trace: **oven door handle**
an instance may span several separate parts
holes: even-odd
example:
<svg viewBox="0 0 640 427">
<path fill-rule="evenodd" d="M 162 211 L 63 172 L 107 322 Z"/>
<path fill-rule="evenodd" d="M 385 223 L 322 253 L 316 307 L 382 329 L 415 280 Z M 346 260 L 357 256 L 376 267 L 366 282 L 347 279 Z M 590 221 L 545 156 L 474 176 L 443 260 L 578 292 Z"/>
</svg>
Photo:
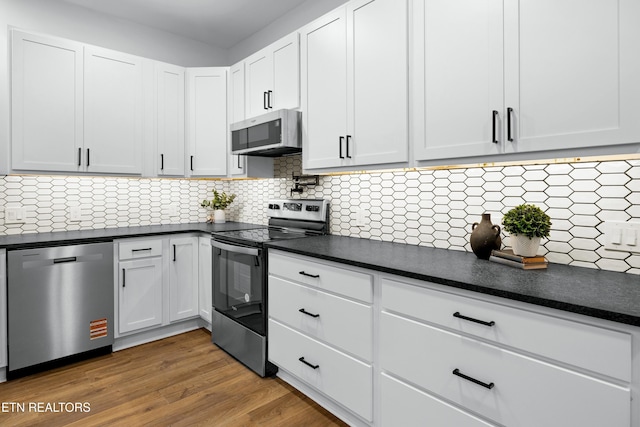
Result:
<svg viewBox="0 0 640 427">
<path fill-rule="evenodd" d="M 259 249 L 255 248 L 245 247 L 222 243 L 211 239 L 211 246 L 215 247 L 219 249 L 231 252 L 236 253 L 254 256 L 259 256 Z"/>
</svg>

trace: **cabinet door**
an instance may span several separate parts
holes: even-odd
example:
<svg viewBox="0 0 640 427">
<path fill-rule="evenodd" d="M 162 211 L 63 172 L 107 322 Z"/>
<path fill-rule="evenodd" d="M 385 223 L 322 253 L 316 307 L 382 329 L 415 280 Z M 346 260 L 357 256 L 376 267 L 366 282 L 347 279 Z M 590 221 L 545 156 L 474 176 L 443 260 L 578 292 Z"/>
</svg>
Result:
<svg viewBox="0 0 640 427">
<path fill-rule="evenodd" d="M 119 285 L 118 289 L 119 299 L 119 333 L 125 333 L 149 327 L 161 325 L 163 321 L 162 316 L 162 257 L 153 257 L 145 259 L 125 261 L 119 263 Z"/>
<path fill-rule="evenodd" d="M 227 176 L 227 140 L 228 136 L 226 83 L 226 67 L 209 67 L 187 69 L 188 101 L 188 115 L 189 119 L 187 133 L 189 149 L 189 155 L 187 159 L 187 167 L 191 176 Z"/>
<path fill-rule="evenodd" d="M 519 152 L 618 144 L 640 141 L 640 79 L 640 57 L 637 53 L 640 49 L 640 3 L 632 0 L 609 1 L 601 0 L 591 2 L 542 0 L 505 0 L 505 107 L 513 109 L 511 128 L 512 141 L 506 141 L 506 151 Z"/>
<path fill-rule="evenodd" d="M 272 56 L 269 49 L 263 49 L 245 60 L 246 84 L 246 110 L 247 118 L 257 116 L 264 113 L 269 110 L 268 92 L 273 90 Z"/>
<path fill-rule="evenodd" d="M 158 168 L 157 173 L 161 175 L 184 175 L 185 145 L 185 83 L 184 68 L 164 63 L 156 63 L 156 83 L 157 109 L 156 120 Z"/>
<path fill-rule="evenodd" d="M 401 162 L 408 161 L 408 20 L 406 0 L 357 0 L 347 4 L 347 52 L 348 64 L 347 99 L 348 129 L 345 144 L 345 156 L 354 158 L 353 164 L 362 165 Z"/>
<path fill-rule="evenodd" d="M 240 62 L 230 67 L 229 74 L 229 124 L 234 123 L 245 119 L 245 62 Z M 230 155 L 230 175 L 243 175 L 245 172 L 246 156 Z"/>
<path fill-rule="evenodd" d="M 268 97 L 268 105 L 273 109 L 280 109 L 285 108 L 292 109 L 300 107 L 300 85 L 299 36 L 297 32 L 278 41 L 271 46 L 272 52 L 272 93 Z"/>
<path fill-rule="evenodd" d="M 303 29 L 301 33 L 301 66 L 303 125 L 303 168 L 308 169 L 340 166 L 346 156 L 344 151 L 347 125 L 347 90 L 346 86 L 347 74 L 346 17 L 345 8 L 340 8 L 322 17 Z"/>
<path fill-rule="evenodd" d="M 79 43 L 34 35 L 14 30 L 12 34 L 12 72 L 11 76 L 12 98 L 11 114 L 12 120 L 12 169 L 73 172 L 81 170 L 81 151 L 83 144 L 83 47 Z"/>
<path fill-rule="evenodd" d="M 141 154 L 142 146 L 142 64 L 140 58 L 118 52 L 88 46 L 85 50 L 85 137 L 84 144 L 86 157 L 84 162 L 87 172 L 140 174 L 142 170 Z"/>
<path fill-rule="evenodd" d="M 498 154 L 501 150 L 501 121 L 503 117 L 503 16 L 502 0 L 413 0 L 413 28 L 414 34 L 412 92 L 413 119 L 412 124 L 412 138 L 416 160 L 425 160 Z"/>
<path fill-rule="evenodd" d="M 185 238 L 174 238 L 169 240 L 170 258 L 169 278 L 170 296 L 170 321 L 174 321 L 196 316 L 199 314 L 198 296 L 199 292 L 198 283 L 198 240 L 195 236 Z"/>
<path fill-rule="evenodd" d="M 211 323 L 212 297 L 212 255 L 211 238 L 199 237 L 198 259 L 199 257 L 198 270 L 199 298 L 200 316 L 206 321 Z"/>
</svg>

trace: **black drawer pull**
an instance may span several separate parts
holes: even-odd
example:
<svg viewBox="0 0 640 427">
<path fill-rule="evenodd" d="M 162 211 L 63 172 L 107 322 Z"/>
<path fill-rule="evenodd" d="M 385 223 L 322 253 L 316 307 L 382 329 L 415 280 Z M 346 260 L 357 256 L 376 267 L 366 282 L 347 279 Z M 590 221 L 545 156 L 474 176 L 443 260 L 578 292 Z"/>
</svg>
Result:
<svg viewBox="0 0 640 427">
<path fill-rule="evenodd" d="M 75 257 L 67 257 L 65 258 L 58 258 L 53 260 L 54 264 L 62 263 L 73 262 L 77 261 L 77 258 Z"/>
<path fill-rule="evenodd" d="M 319 275 L 315 275 L 309 274 L 303 271 L 300 271 L 299 274 L 302 275 L 309 277 L 315 278 L 319 278 L 320 277 Z"/>
<path fill-rule="evenodd" d="M 308 362 L 303 358 L 305 357 L 300 357 L 298 360 L 308 366 L 314 369 L 314 370 L 319 368 L 319 365 L 314 365 Z"/>
<path fill-rule="evenodd" d="M 461 373 L 457 368 L 451 372 L 455 375 L 462 378 L 489 389 L 493 388 L 495 384 L 492 382 L 488 384 L 471 377 Z"/>
<path fill-rule="evenodd" d="M 480 320 L 465 316 L 461 315 L 458 311 L 453 314 L 454 317 L 473 322 L 481 324 L 487 326 L 491 327 L 495 325 L 495 321 L 490 321 L 488 322 Z"/>
<path fill-rule="evenodd" d="M 313 314 L 308 312 L 303 308 L 302 308 L 298 310 L 300 312 L 307 315 L 315 318 L 319 317 L 319 314 Z"/>
<path fill-rule="evenodd" d="M 142 249 L 132 249 L 132 252 L 146 251 L 150 251 L 153 249 L 151 248 L 144 248 Z"/>
</svg>

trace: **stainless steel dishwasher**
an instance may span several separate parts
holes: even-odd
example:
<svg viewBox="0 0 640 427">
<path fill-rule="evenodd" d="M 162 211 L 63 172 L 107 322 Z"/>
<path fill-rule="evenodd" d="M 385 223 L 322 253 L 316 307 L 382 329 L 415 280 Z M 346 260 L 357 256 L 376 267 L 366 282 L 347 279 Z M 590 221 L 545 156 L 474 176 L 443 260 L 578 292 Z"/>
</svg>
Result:
<svg viewBox="0 0 640 427">
<path fill-rule="evenodd" d="M 114 339 L 113 330 L 114 290 L 113 242 L 96 243 L 7 251 L 8 345 L 8 379 L 44 369 L 48 366 L 45 362 L 66 360 L 70 356 L 82 354 L 86 357 L 95 354 L 110 352 Z"/>
</svg>

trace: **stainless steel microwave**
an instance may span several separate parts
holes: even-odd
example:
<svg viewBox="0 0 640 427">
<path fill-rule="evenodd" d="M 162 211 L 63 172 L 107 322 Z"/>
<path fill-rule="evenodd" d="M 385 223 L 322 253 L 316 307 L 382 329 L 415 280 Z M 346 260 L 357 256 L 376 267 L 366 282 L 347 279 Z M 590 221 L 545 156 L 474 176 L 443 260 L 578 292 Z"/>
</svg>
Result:
<svg viewBox="0 0 640 427">
<path fill-rule="evenodd" d="M 301 152 L 300 121 L 301 114 L 298 110 L 282 109 L 267 113 L 263 115 L 235 123 L 230 125 L 232 144 L 232 153 L 238 155 L 245 155 L 269 157 L 278 157 L 284 155 L 297 153 Z"/>
</svg>

